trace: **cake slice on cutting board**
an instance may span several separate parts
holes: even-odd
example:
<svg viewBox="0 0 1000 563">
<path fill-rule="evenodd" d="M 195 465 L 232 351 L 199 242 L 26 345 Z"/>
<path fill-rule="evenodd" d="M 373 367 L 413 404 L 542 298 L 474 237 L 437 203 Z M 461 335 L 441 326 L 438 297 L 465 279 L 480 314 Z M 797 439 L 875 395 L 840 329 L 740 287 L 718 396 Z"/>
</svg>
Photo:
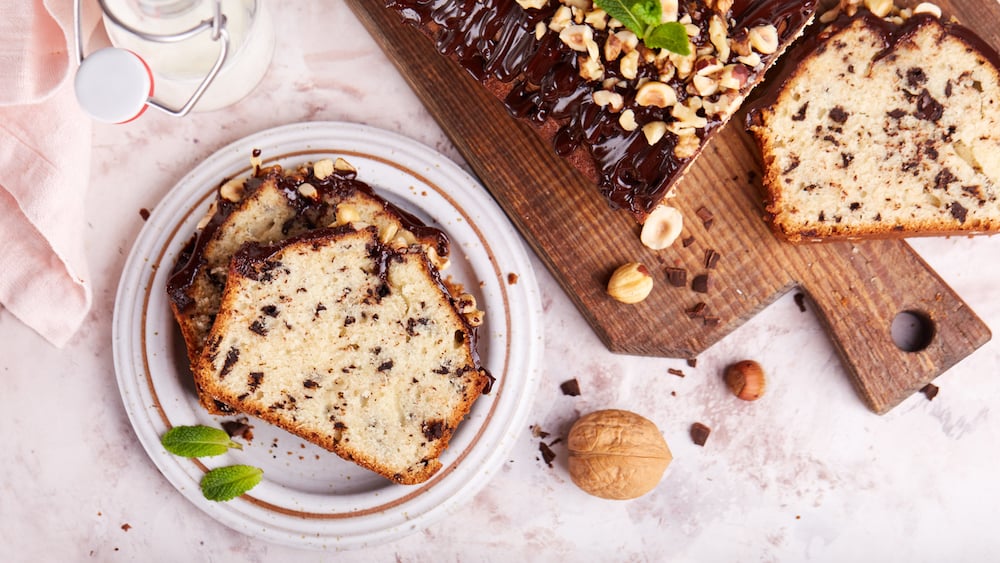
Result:
<svg viewBox="0 0 1000 563">
<path fill-rule="evenodd" d="M 774 91 L 754 105 L 748 115 L 748 127 L 762 150 L 764 170 L 763 186 L 768 217 L 777 235 L 793 242 L 884 237 L 994 233 L 1000 231 L 1000 64 L 996 51 L 970 31 L 930 13 L 915 14 L 904 21 L 897 17 L 890 21 L 862 9 L 850 17 L 842 15 L 803 47 L 806 52 Z"/>
</svg>

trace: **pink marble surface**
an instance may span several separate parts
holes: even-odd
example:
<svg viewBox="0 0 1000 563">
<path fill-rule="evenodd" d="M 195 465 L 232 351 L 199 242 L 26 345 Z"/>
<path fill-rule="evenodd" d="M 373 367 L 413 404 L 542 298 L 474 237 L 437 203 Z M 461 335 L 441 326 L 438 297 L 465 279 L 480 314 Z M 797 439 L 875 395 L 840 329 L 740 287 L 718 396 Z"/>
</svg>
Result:
<svg viewBox="0 0 1000 563">
<path fill-rule="evenodd" d="M 1000 400 L 1000 343 L 991 342 L 938 379 L 941 394 L 932 402 L 917 394 L 883 417 L 869 413 L 858 398 L 812 311 L 800 312 L 789 294 L 701 356 L 693 370 L 682 361 L 608 354 L 538 260 L 533 260 L 544 304 L 546 344 L 542 383 L 529 420 L 558 438 L 579 415 L 600 408 L 624 408 L 643 414 L 658 424 L 676 457 L 659 486 L 649 495 L 626 503 L 586 496 L 569 481 L 564 444 L 552 446 L 558 457 L 550 469 L 539 458 L 538 441 L 526 426 L 511 454 L 483 491 L 447 517 L 399 541 L 334 555 L 266 543 L 228 529 L 192 505 L 164 479 L 136 441 L 118 393 L 112 361 L 111 323 L 116 287 L 125 258 L 143 223 L 138 210 L 152 209 L 184 172 L 226 143 L 270 126 L 313 120 L 343 120 L 376 126 L 417 139 L 460 161 L 453 147 L 344 4 L 296 1 L 284 3 L 274 16 L 278 39 L 274 62 L 263 82 L 248 98 L 226 110 L 176 119 L 150 112 L 132 124 L 95 127 L 86 232 L 95 304 L 81 331 L 65 349 L 55 350 L 5 311 L 0 309 L 0 346 L 2 350 L 0 441 L 5 447 L 0 484 L 0 549 L 3 561 L 348 561 L 984 561 L 1000 548 L 993 517 L 1000 502 L 996 473 L 1000 428 L 991 407 Z M 1000 328 L 1000 238 L 915 240 L 916 249 L 992 328 Z M 726 363 L 747 357 L 762 362 L 770 376 L 768 394 L 755 404 L 743 403 L 730 396 L 719 376 Z M 687 428 L 698 420 L 714 428 L 706 447 L 692 445 Z M 581 383 L 581 397 L 563 396 L 558 384 L 573 377 Z M 683 369 L 684 379 L 667 373 L 668 368 Z"/>
</svg>

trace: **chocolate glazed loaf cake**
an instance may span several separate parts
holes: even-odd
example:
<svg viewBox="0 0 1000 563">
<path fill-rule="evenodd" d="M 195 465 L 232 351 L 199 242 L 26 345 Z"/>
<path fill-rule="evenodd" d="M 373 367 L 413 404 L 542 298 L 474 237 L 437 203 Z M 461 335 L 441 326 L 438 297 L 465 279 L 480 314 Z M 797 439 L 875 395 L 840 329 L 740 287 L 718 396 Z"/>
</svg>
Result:
<svg viewBox="0 0 1000 563">
<path fill-rule="evenodd" d="M 1000 58 L 996 51 L 964 27 L 941 21 L 936 12 L 880 16 L 861 8 L 852 16 L 842 15 L 802 46 L 801 60 L 790 68 L 780 87 L 755 103 L 748 115 L 748 126 L 763 151 L 766 210 L 776 234 L 792 242 L 878 237 L 991 233 L 1000 231 Z"/>
<path fill-rule="evenodd" d="M 724 125 L 775 60 L 813 18 L 816 1 L 750 0 L 662 1 L 662 21 L 683 23 L 692 51 L 686 56 L 663 49 L 649 49 L 636 34 L 588 0 L 385 0 L 388 6 L 433 38 L 440 52 L 451 57 L 501 100 L 513 116 L 532 122 L 558 153 L 596 183 L 612 207 L 627 209 L 640 223 L 671 191 L 714 132 Z"/>
</svg>

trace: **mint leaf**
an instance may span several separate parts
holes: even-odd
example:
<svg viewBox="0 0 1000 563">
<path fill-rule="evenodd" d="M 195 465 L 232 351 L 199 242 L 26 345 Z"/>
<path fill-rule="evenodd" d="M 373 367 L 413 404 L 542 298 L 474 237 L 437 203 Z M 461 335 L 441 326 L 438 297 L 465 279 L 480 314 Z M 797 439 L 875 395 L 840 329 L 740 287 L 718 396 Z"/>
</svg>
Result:
<svg viewBox="0 0 1000 563">
<path fill-rule="evenodd" d="M 595 0 L 594 4 L 602 9 L 612 17 L 620 21 L 627 28 L 635 33 L 641 38 L 649 24 L 643 19 L 649 17 L 649 8 L 639 8 L 639 14 L 632 9 L 639 4 L 652 2 L 656 5 L 657 15 L 659 13 L 660 7 L 658 0 Z M 657 18 L 655 23 L 659 23 L 659 14 Z"/>
<path fill-rule="evenodd" d="M 228 501 L 247 492 L 261 482 L 263 475 L 263 469 L 247 465 L 232 465 L 213 469 L 206 473 L 200 483 L 201 489 L 205 498 L 214 501 Z"/>
<path fill-rule="evenodd" d="M 661 23 L 662 12 L 662 8 L 659 0 L 634 0 L 631 6 L 631 10 L 635 17 L 648 27 L 657 25 Z"/>
<path fill-rule="evenodd" d="M 661 23 L 662 7 L 659 0 L 594 0 L 594 4 L 622 23 L 627 28 L 632 31 L 651 49 L 664 49 L 685 56 L 691 55 L 691 47 L 684 25 L 678 22 Z"/>
<path fill-rule="evenodd" d="M 177 426 L 166 432 L 161 439 L 161 443 L 166 450 L 172 454 L 184 457 L 205 457 L 221 455 L 231 448 L 242 449 L 242 445 L 233 441 L 224 430 L 201 425 L 195 426 Z"/>
<path fill-rule="evenodd" d="M 655 49 L 665 49 L 677 54 L 685 56 L 690 55 L 691 49 L 687 33 L 684 25 L 678 22 L 668 22 L 657 26 L 643 39 L 647 47 Z"/>
</svg>

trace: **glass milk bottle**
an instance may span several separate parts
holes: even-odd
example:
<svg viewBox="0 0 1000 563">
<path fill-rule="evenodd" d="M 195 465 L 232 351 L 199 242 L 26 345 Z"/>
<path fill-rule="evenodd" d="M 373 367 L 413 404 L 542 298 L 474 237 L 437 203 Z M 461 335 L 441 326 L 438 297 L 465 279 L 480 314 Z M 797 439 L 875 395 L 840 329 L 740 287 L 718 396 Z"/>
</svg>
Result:
<svg viewBox="0 0 1000 563">
<path fill-rule="evenodd" d="M 154 96 L 162 105 L 177 108 L 186 103 L 218 60 L 220 53 L 220 42 L 210 31 L 168 41 L 147 39 L 142 36 L 148 34 L 163 37 L 182 33 L 213 17 L 219 4 L 229 39 L 228 53 L 217 75 L 194 106 L 192 111 L 211 111 L 231 105 L 246 96 L 262 79 L 270 62 L 274 46 L 274 30 L 264 0 L 99 0 L 104 11 L 104 24 L 114 46 L 137 53 L 146 63 L 153 76 Z"/>
</svg>

